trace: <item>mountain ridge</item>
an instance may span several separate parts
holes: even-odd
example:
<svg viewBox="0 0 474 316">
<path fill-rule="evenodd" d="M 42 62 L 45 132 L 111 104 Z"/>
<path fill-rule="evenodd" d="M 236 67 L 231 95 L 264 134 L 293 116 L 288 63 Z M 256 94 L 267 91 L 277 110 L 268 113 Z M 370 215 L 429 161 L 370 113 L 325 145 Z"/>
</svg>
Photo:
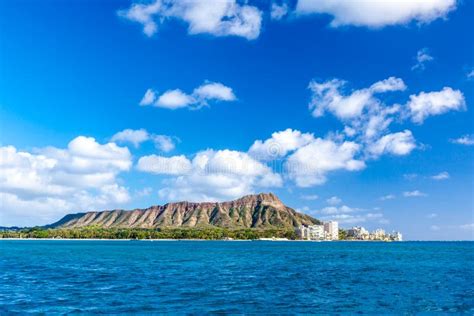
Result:
<svg viewBox="0 0 474 316">
<path fill-rule="evenodd" d="M 319 223 L 320 221 L 308 215 L 300 213 L 287 206 L 273 193 L 258 193 L 260 194 L 247 195 L 235 200 L 222 202 L 192 202 L 184 201 L 167 203 L 163 205 L 155 205 L 144 209 L 122 210 L 121 209 L 69 214 L 53 224 L 46 226 L 50 228 L 78 228 L 90 226 L 96 226 L 104 228 L 146 228 L 150 229 L 161 228 L 181 228 L 218 227 L 235 229 L 240 228 L 255 228 L 259 229 L 274 228 L 294 228 L 302 224 L 306 225 Z"/>
</svg>

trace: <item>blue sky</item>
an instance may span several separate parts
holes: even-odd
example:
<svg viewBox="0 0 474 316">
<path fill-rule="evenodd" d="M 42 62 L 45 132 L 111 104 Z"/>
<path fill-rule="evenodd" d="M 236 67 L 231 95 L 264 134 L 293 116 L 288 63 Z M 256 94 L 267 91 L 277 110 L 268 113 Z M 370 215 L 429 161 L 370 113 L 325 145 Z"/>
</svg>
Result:
<svg viewBox="0 0 474 316">
<path fill-rule="evenodd" d="M 143 207 L 175 200 L 225 200 L 256 192 L 275 192 L 286 204 L 319 218 L 340 220 L 342 227 L 359 226 L 400 230 L 408 239 L 473 239 L 474 181 L 473 149 L 474 53 L 472 36 L 474 5 L 471 1 L 418 1 L 382 6 L 367 1 L 357 2 L 336 1 L 331 5 L 304 0 L 284 2 L 250 1 L 246 3 L 230 0 L 211 5 L 208 1 L 178 2 L 161 0 L 136 3 L 129 1 L 67 1 L 2 1 L 0 7 L 0 142 L 2 153 L 0 176 L 0 225 L 33 225 L 50 223 L 68 212 Z"/>
</svg>

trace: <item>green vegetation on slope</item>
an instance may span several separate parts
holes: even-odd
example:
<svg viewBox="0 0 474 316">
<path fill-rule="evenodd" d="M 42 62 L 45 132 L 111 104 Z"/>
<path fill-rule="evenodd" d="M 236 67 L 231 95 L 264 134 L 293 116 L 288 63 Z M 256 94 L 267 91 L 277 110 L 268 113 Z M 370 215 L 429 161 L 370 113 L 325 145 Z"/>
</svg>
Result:
<svg viewBox="0 0 474 316">
<path fill-rule="evenodd" d="M 228 238 L 250 240 L 261 238 L 268 238 L 275 237 L 293 239 L 298 239 L 294 230 L 282 229 L 230 229 L 214 227 L 210 228 L 166 228 L 150 229 L 128 228 L 103 228 L 95 226 L 87 226 L 87 227 L 71 229 L 55 229 L 35 228 L 11 231 L 0 231 L 0 238 L 57 238 L 80 239 L 193 239 L 218 240 Z"/>
</svg>

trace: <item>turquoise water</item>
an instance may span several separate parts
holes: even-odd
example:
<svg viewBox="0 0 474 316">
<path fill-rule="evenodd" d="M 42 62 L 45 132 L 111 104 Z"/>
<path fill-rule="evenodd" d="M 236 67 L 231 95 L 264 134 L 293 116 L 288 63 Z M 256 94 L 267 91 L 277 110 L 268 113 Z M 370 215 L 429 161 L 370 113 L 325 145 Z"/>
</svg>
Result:
<svg viewBox="0 0 474 316">
<path fill-rule="evenodd" d="M 324 243 L 292 242 L 151 241 L 7 241 L 0 241 L 0 313 L 94 313 L 201 313 L 205 312 L 228 313 L 331 313 L 340 312 L 385 313 L 452 312 L 472 314 L 474 310 L 474 242 L 414 242 L 392 243 L 360 242 L 328 242 Z"/>
</svg>

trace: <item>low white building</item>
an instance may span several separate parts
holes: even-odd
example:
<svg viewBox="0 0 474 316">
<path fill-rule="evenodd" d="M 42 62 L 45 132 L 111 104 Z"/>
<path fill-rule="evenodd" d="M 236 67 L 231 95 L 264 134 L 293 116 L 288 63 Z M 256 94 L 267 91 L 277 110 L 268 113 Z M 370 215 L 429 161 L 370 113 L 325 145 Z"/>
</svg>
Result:
<svg viewBox="0 0 474 316">
<path fill-rule="evenodd" d="M 309 229 L 309 235 L 311 240 L 324 240 L 325 238 L 324 226 L 322 225 L 312 225 L 308 227 Z"/>
<path fill-rule="evenodd" d="M 375 231 L 370 234 L 371 240 L 385 240 L 386 238 L 386 234 L 384 230 L 382 229 L 376 229 Z"/>
<path fill-rule="evenodd" d="M 301 239 L 306 240 L 337 240 L 339 235 L 338 234 L 338 223 L 334 221 L 330 221 L 325 223 L 321 225 L 307 225 L 309 226 L 302 225 L 296 229 L 296 232 Z"/>
<path fill-rule="evenodd" d="M 347 235 L 350 237 L 355 238 L 353 239 L 365 240 L 369 239 L 369 231 L 364 228 L 365 227 L 355 226 L 357 227 L 353 227 L 347 231 Z"/>
<path fill-rule="evenodd" d="M 396 241 L 402 241 L 402 234 L 399 232 L 392 232 L 392 234 L 390 236 L 391 240 Z"/>
<path fill-rule="evenodd" d="M 296 233 L 298 236 L 299 237 L 304 240 L 310 240 L 309 234 L 309 230 L 307 226 L 301 225 L 296 229 Z"/>
</svg>

